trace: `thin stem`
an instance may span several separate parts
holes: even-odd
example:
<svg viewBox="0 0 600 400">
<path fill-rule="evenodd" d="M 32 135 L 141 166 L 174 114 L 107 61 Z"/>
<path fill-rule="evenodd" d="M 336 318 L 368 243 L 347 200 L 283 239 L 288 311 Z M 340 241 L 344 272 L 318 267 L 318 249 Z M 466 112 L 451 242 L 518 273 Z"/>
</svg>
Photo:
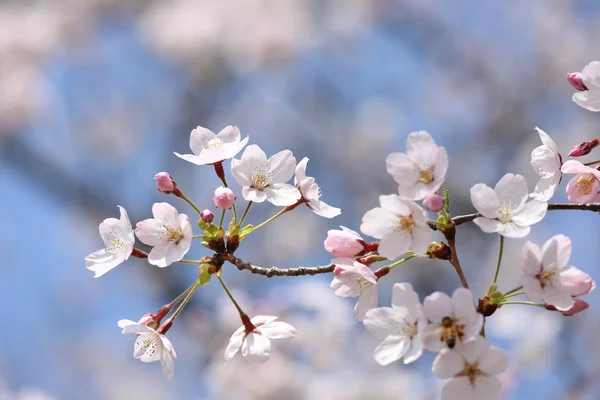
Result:
<svg viewBox="0 0 600 400">
<path fill-rule="evenodd" d="M 222 227 L 226 211 L 227 210 L 223 209 L 222 212 L 219 223 L 219 230 Z"/>
<path fill-rule="evenodd" d="M 224 290 L 238 311 L 241 317 L 246 314 L 244 312 L 233 297 L 232 295 L 221 278 L 218 274 L 214 274 L 216 275 Z"/>
<path fill-rule="evenodd" d="M 202 262 L 199 260 L 191 260 L 183 259 L 176 262 L 191 264 L 199 264 Z"/>
<path fill-rule="evenodd" d="M 589 166 L 600 163 L 600 160 L 594 160 L 596 161 L 586 162 L 588 163 L 583 163 L 583 165 L 588 166 Z"/>
<path fill-rule="evenodd" d="M 203 238 L 203 235 L 195 235 L 191 237 L 194 239 L 198 239 Z"/>
<path fill-rule="evenodd" d="M 279 212 L 260 224 L 255 227 L 254 227 L 252 231 L 256 231 L 258 229 L 266 225 L 282 215 L 290 210 L 288 207 L 285 207 Z"/>
<path fill-rule="evenodd" d="M 405 262 L 418 256 L 418 255 L 413 253 L 409 255 L 404 258 L 397 261 L 391 264 L 386 266 L 390 270 L 391 270 L 397 266 Z"/>
<path fill-rule="evenodd" d="M 241 218 L 239 223 L 240 227 L 243 223 L 248 213 L 250 208 L 253 203 L 252 201 L 249 201 Z"/>
<path fill-rule="evenodd" d="M 200 215 L 201 213 L 201 211 L 182 191 L 179 197 L 186 201 L 190 206 L 194 208 L 196 212 Z"/>
<path fill-rule="evenodd" d="M 523 286 L 519 286 L 519 287 L 513 289 L 505 293 L 504 292 L 504 296 L 511 294 L 520 290 L 523 289 Z"/>
<path fill-rule="evenodd" d="M 498 260 L 494 277 L 493 283 L 496 283 L 498 278 L 499 273 L 502 259 L 504 242 L 504 236 L 500 234 L 500 244 L 499 251 Z"/>
<path fill-rule="evenodd" d="M 505 299 L 509 298 L 514 297 L 525 294 L 525 292 L 523 291 L 517 291 L 519 292 L 515 292 L 508 294 L 503 295 L 503 299 Z"/>
<path fill-rule="evenodd" d="M 170 318 L 173 322 L 175 319 L 181 312 L 186 305 L 191 299 L 193 295 L 197 289 L 200 285 L 200 281 L 198 279 L 191 287 L 187 296 L 179 306 Z"/>
<path fill-rule="evenodd" d="M 186 295 L 196 286 L 197 282 L 197 281 L 191 285 L 183 292 L 179 295 L 171 302 L 169 304 L 170 307 L 174 306 L 176 304 Z"/>
<path fill-rule="evenodd" d="M 528 305 L 540 307 L 545 308 L 545 305 L 543 304 L 527 301 L 509 301 L 505 302 L 502 302 L 501 305 L 513 304 Z"/>
<path fill-rule="evenodd" d="M 237 222 L 237 209 L 235 203 L 235 201 L 232 206 L 233 216 L 233 223 L 236 224 Z"/>
</svg>

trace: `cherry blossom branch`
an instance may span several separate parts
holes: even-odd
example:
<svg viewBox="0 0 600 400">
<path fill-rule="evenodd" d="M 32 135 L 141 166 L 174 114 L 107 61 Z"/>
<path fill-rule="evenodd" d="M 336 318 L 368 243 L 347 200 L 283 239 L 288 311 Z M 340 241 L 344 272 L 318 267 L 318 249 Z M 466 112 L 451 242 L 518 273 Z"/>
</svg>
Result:
<svg viewBox="0 0 600 400">
<path fill-rule="evenodd" d="M 600 203 L 587 203 L 581 204 L 559 203 L 558 203 L 548 205 L 548 210 L 580 210 L 587 211 L 600 212 Z M 452 220 L 456 226 L 464 223 L 473 221 L 477 217 L 482 216 L 478 213 L 474 213 L 453 217 Z M 434 220 L 428 224 L 432 230 L 437 230 Z"/>
<path fill-rule="evenodd" d="M 296 276 L 313 275 L 333 272 L 336 264 L 331 264 L 323 266 L 311 267 L 305 267 L 287 268 L 285 269 L 274 267 L 269 268 L 252 265 L 252 262 L 246 262 L 230 254 L 225 254 L 223 258 L 235 266 L 240 270 L 247 270 L 255 274 L 263 275 L 268 277 L 279 276 Z"/>
<path fill-rule="evenodd" d="M 463 272 L 458 258 L 457 253 L 455 242 L 456 229 L 454 225 L 447 229 L 443 233 L 448 243 L 451 253 L 451 257 L 449 261 L 455 269 L 463 287 L 469 290 L 469 287 L 465 276 Z"/>
</svg>

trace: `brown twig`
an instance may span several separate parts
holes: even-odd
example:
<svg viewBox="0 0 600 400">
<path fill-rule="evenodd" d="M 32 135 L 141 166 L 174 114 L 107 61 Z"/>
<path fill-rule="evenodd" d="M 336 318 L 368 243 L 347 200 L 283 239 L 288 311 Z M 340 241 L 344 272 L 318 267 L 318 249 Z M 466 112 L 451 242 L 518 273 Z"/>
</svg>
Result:
<svg viewBox="0 0 600 400">
<path fill-rule="evenodd" d="M 240 270 L 247 270 L 255 274 L 263 275 L 268 277 L 279 276 L 296 276 L 313 275 L 333 272 L 335 265 L 331 264 L 324 266 L 287 268 L 285 269 L 274 267 L 269 268 L 252 265 L 252 262 L 246 262 L 230 254 L 225 254 L 224 258 Z"/>
<path fill-rule="evenodd" d="M 448 243 L 451 253 L 451 257 L 449 261 L 455 269 L 463 287 L 469 289 L 469 287 L 458 258 L 457 253 L 455 242 L 456 228 L 454 224 L 442 231 Z"/>
</svg>

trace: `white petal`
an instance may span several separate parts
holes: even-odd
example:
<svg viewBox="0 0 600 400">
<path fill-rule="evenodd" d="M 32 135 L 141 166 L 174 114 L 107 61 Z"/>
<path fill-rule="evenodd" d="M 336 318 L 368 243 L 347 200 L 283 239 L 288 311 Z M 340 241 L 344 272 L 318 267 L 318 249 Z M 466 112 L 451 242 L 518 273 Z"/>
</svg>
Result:
<svg viewBox="0 0 600 400">
<path fill-rule="evenodd" d="M 362 321 L 365 317 L 367 311 L 377 306 L 378 298 L 378 293 L 376 284 L 372 286 L 366 289 L 363 294 L 359 298 L 354 310 L 354 316 L 358 321 Z"/>
<path fill-rule="evenodd" d="M 395 215 L 409 216 L 411 213 L 410 203 L 412 202 L 402 199 L 400 196 L 393 194 L 389 195 L 379 195 L 380 206 Z"/>
<path fill-rule="evenodd" d="M 528 189 L 527 184 L 523 176 L 506 173 L 497 184 L 494 189 L 496 192 L 501 203 L 504 201 L 510 201 L 515 209 L 519 209 L 524 204 L 528 197 Z"/>
<path fill-rule="evenodd" d="M 203 149 L 209 146 L 209 141 L 215 137 L 215 134 L 210 130 L 206 128 L 199 126 L 193 130 L 190 135 L 190 140 L 189 144 L 190 148 L 195 155 L 200 155 L 204 151 Z"/>
<path fill-rule="evenodd" d="M 238 351 L 241 347 L 244 336 L 245 330 L 244 332 L 244 327 L 241 327 L 232 335 L 228 344 L 225 350 L 224 355 L 225 362 L 226 362 L 233 358 Z"/>
<path fill-rule="evenodd" d="M 548 205 L 546 202 L 536 200 L 532 200 L 524 204 L 524 205 L 512 218 L 513 222 L 517 224 L 522 226 L 526 226 L 534 224 L 542 220 L 546 213 Z"/>
<path fill-rule="evenodd" d="M 142 335 L 137 337 L 134 349 L 134 358 L 136 354 L 142 362 L 149 363 L 159 361 L 164 347 L 162 342 L 157 333 L 152 334 Z"/>
<path fill-rule="evenodd" d="M 415 167 L 413 163 L 405 153 L 390 153 L 386 159 L 387 171 L 401 187 L 408 186 L 417 182 L 419 178 L 419 172 Z"/>
<path fill-rule="evenodd" d="M 396 308 L 405 307 L 410 311 L 413 316 L 417 311 L 420 306 L 418 295 L 414 290 L 410 283 L 395 283 L 393 286 L 393 290 L 391 303 L 392 307 Z"/>
<path fill-rule="evenodd" d="M 171 205 L 165 202 L 159 203 L 154 203 L 152 209 L 153 216 L 156 220 L 165 222 L 173 226 L 179 226 L 179 214 L 177 210 Z"/>
<path fill-rule="evenodd" d="M 489 375 L 494 376 L 498 375 L 505 371 L 508 365 L 508 360 L 507 356 L 503 350 L 496 346 L 490 346 L 485 357 L 481 358 L 479 361 L 479 368 L 484 372 Z"/>
<path fill-rule="evenodd" d="M 399 318 L 401 314 L 395 310 L 389 307 L 382 307 L 380 308 L 373 308 L 367 311 L 366 315 L 363 321 L 362 321 L 365 327 L 370 334 L 377 339 L 382 340 L 391 335 L 396 324 L 400 322 Z"/>
<path fill-rule="evenodd" d="M 475 381 L 475 385 L 474 389 L 475 395 L 475 399 L 480 400 L 503 400 L 502 387 L 500 382 L 497 378 L 490 376 L 478 376 Z"/>
<path fill-rule="evenodd" d="M 544 300 L 555 307 L 560 311 L 566 311 L 570 309 L 573 305 L 574 301 L 569 292 L 568 289 L 561 287 L 562 286 L 557 287 L 546 285 L 543 289 Z"/>
<path fill-rule="evenodd" d="M 167 380 L 171 380 L 174 374 L 176 354 L 174 349 L 171 343 L 165 336 L 161 336 L 163 344 L 162 352 L 160 356 L 160 360 L 164 375 Z"/>
<path fill-rule="evenodd" d="M 159 244 L 153 248 L 148 254 L 148 262 L 153 265 L 163 268 L 168 266 L 175 261 L 177 261 L 176 259 L 179 254 L 177 247 L 173 242 L 165 242 Z"/>
<path fill-rule="evenodd" d="M 437 191 L 443 182 L 449 165 L 448 157 L 446 149 L 443 147 L 439 147 L 437 153 L 435 161 L 434 176 L 434 180 L 437 184 L 438 182 L 438 186 L 435 190 Z"/>
<path fill-rule="evenodd" d="M 271 323 L 277 320 L 278 318 L 277 316 L 273 316 L 257 315 L 251 319 L 252 324 L 257 325 L 266 325 Z"/>
<path fill-rule="evenodd" d="M 290 338 L 295 336 L 297 332 L 295 328 L 289 324 L 280 321 L 276 321 L 268 324 L 263 325 L 258 328 L 262 334 L 264 336 L 270 339 L 277 339 Z"/>
<path fill-rule="evenodd" d="M 245 200 L 247 201 L 251 201 L 256 203 L 260 203 L 265 201 L 266 199 L 267 201 L 267 193 L 264 191 L 259 190 L 249 187 L 243 187 L 242 191 L 242 195 Z"/>
<path fill-rule="evenodd" d="M 413 229 L 412 238 L 411 250 L 418 255 L 424 255 L 426 252 L 432 239 L 433 232 L 429 226 L 423 227 L 417 227 Z"/>
<path fill-rule="evenodd" d="M 485 339 L 480 336 L 475 337 L 477 338 L 467 341 L 463 342 L 463 343 L 459 350 L 464 359 L 466 363 L 475 364 L 480 358 L 483 359 L 487 356 L 488 348 L 489 347 Z"/>
<path fill-rule="evenodd" d="M 575 103 L 584 108 L 590 111 L 595 112 L 600 112 L 600 94 L 597 90 L 593 92 L 589 90 L 587 91 L 581 91 L 573 94 L 572 99 Z"/>
<path fill-rule="evenodd" d="M 453 317 L 452 301 L 450 297 L 446 294 L 442 292 L 435 292 L 425 298 L 423 305 L 423 313 L 427 316 L 429 320 L 435 323 L 439 323 L 445 316 Z"/>
<path fill-rule="evenodd" d="M 243 187 L 249 187 L 253 185 L 252 179 L 252 175 L 254 166 L 244 160 L 238 160 L 234 158 L 231 161 L 231 172 L 235 180 Z"/>
<path fill-rule="evenodd" d="M 396 218 L 391 212 L 381 207 L 377 207 L 370 210 L 365 213 L 362 219 L 362 223 L 360 227 L 361 232 L 374 238 L 381 239 L 383 235 L 394 230 Z"/>
<path fill-rule="evenodd" d="M 534 302 L 539 303 L 543 301 L 543 293 L 541 283 L 537 277 L 533 276 L 523 276 L 523 288 L 526 295 L 530 300 Z"/>
<path fill-rule="evenodd" d="M 239 142 L 227 144 L 224 145 L 224 157 L 225 159 L 229 159 L 233 157 L 239 153 L 249 141 L 249 136 L 246 136 L 244 139 Z"/>
<path fill-rule="evenodd" d="M 476 315 L 476 311 L 473 299 L 471 292 L 467 289 L 463 288 L 459 288 L 454 291 L 451 300 L 455 318 L 464 319 L 468 321 L 473 321 Z"/>
<path fill-rule="evenodd" d="M 464 333 L 464 337 L 461 339 L 464 341 L 479 337 L 484 321 L 483 315 L 479 313 L 475 313 L 474 318 L 464 322 L 466 323 L 463 328 Z"/>
<path fill-rule="evenodd" d="M 120 211 L 120 225 L 121 231 L 123 234 L 127 234 L 132 231 L 132 226 L 127 212 L 124 207 L 120 206 L 118 206 L 118 207 Z"/>
<path fill-rule="evenodd" d="M 492 219 L 496 218 L 498 214 L 498 209 L 500 205 L 500 202 L 496 193 L 493 189 L 482 183 L 473 186 L 470 190 L 471 201 L 476 209 L 480 213 L 485 217 Z"/>
<path fill-rule="evenodd" d="M 474 389 L 469 380 L 469 378 L 463 376 L 450 379 L 450 380 L 445 383 L 442 389 L 441 396 L 441 400 L 489 400 L 485 397 L 481 397 L 483 398 L 476 397 Z"/>
<path fill-rule="evenodd" d="M 255 333 L 250 333 L 243 342 L 242 347 L 242 353 L 245 358 L 249 361 L 255 363 L 264 363 L 269 359 L 271 346 L 270 340 L 266 337 Z"/>
<path fill-rule="evenodd" d="M 192 154 L 182 154 L 175 152 L 174 151 L 174 155 L 184 160 L 194 164 L 197 165 L 204 165 L 200 157 L 197 156 Z"/>
<path fill-rule="evenodd" d="M 308 203 L 308 207 L 312 209 L 317 215 L 327 218 L 332 218 L 341 214 L 341 210 L 342 209 L 330 206 L 322 201 L 318 201 L 314 202 L 312 201 Z"/>
<path fill-rule="evenodd" d="M 448 348 L 445 342 L 440 339 L 442 332 L 441 327 L 437 324 L 431 324 L 426 327 L 422 335 L 424 348 L 430 351 L 435 352 L 439 352 L 444 350 Z"/>
<path fill-rule="evenodd" d="M 571 255 L 572 243 L 570 239 L 564 235 L 559 234 L 554 236 L 545 243 L 542 249 L 542 262 L 544 266 L 548 266 L 563 267 L 567 266 Z"/>
<path fill-rule="evenodd" d="M 556 152 L 545 145 L 543 145 L 534 149 L 531 154 L 531 165 L 536 171 L 539 176 L 543 178 L 547 178 L 557 172 L 560 171 L 561 165 L 560 157 Z"/>
<path fill-rule="evenodd" d="M 473 222 L 480 227 L 483 232 L 490 233 L 501 232 L 505 229 L 503 223 L 497 220 L 483 217 L 478 217 L 473 220 Z"/>
<path fill-rule="evenodd" d="M 296 164 L 296 160 L 291 151 L 287 150 L 284 150 L 272 156 L 269 160 L 269 171 L 272 175 L 272 183 L 283 183 L 287 182 L 291 179 L 295 172 Z"/>
<path fill-rule="evenodd" d="M 461 355 L 454 351 L 447 349 L 441 351 L 437 356 L 434 361 L 432 367 L 432 372 L 437 376 L 442 379 L 446 379 L 450 378 L 454 376 L 463 370 L 464 366 L 464 361 Z"/>
<path fill-rule="evenodd" d="M 582 79 L 588 88 L 593 89 L 600 88 L 600 61 L 592 61 L 582 69 Z"/>
<path fill-rule="evenodd" d="M 135 233 L 139 240 L 143 243 L 150 246 L 156 246 L 164 242 L 164 237 L 166 233 L 167 233 L 163 222 L 155 219 L 147 219 L 137 223 Z"/>
<path fill-rule="evenodd" d="M 535 244 L 529 241 L 528 241 L 523 245 L 522 252 L 522 256 L 523 262 L 522 266 L 524 274 L 532 276 L 535 276 L 539 274 L 542 268 L 542 254 L 540 248 Z"/>
<path fill-rule="evenodd" d="M 527 236 L 531 230 L 530 226 L 520 226 L 513 222 L 510 222 L 502 225 L 502 229 L 499 233 L 504 236 L 508 238 L 522 238 Z"/>
<path fill-rule="evenodd" d="M 416 131 L 409 134 L 406 143 L 407 155 L 413 162 L 417 162 L 420 164 L 425 164 L 432 165 L 437 153 L 437 148 L 438 148 L 433 139 L 427 131 Z"/>
<path fill-rule="evenodd" d="M 276 206 L 286 206 L 294 204 L 302 197 L 298 189 L 294 186 L 290 184 L 284 183 L 274 183 L 264 188 L 264 193 L 267 195 L 266 200 Z"/>
<path fill-rule="evenodd" d="M 410 345 L 410 339 L 404 336 L 390 336 L 381 342 L 376 348 L 374 352 L 374 359 L 381 365 L 387 365 L 400 359 L 407 351 Z"/>
<path fill-rule="evenodd" d="M 239 143 L 241 135 L 238 127 L 230 125 L 222 129 L 216 136 L 222 140 L 223 144 L 228 144 Z"/>
<path fill-rule="evenodd" d="M 548 178 L 543 178 L 539 180 L 535 188 L 533 193 L 529 196 L 537 200 L 546 202 L 550 200 L 556 191 L 562 176 L 560 170 Z"/>
<path fill-rule="evenodd" d="M 412 249 L 412 236 L 408 231 L 402 230 L 404 231 L 394 231 L 384 234 L 380 241 L 378 251 L 380 255 L 389 259 L 389 260 L 393 260 Z"/>
<path fill-rule="evenodd" d="M 308 157 L 304 157 L 296 166 L 295 172 L 294 185 L 298 185 L 299 182 L 303 181 L 306 177 L 306 173 L 307 163 L 310 159 Z"/>
<path fill-rule="evenodd" d="M 555 143 L 548 134 L 547 135 L 544 131 L 537 127 L 535 127 L 535 129 L 538 133 L 543 144 L 547 146 L 555 152 L 558 152 L 558 149 Z"/>
<path fill-rule="evenodd" d="M 125 261 L 126 254 L 122 253 L 118 254 L 108 252 L 105 248 L 98 251 L 89 255 L 85 258 L 86 262 L 86 268 L 91 271 L 95 272 L 94 278 L 98 278 Z"/>
<path fill-rule="evenodd" d="M 404 355 L 404 364 L 408 364 L 413 362 L 417 360 L 422 355 L 423 351 L 423 344 L 420 337 L 414 337 L 411 342 L 410 348 L 408 350 Z"/>
</svg>

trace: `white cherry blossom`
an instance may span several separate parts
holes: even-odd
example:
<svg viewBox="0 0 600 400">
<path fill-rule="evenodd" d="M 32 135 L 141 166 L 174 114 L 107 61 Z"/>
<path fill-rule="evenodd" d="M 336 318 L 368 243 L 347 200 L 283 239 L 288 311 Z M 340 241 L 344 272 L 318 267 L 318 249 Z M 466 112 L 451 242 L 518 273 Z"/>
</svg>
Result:
<svg viewBox="0 0 600 400">
<path fill-rule="evenodd" d="M 342 297 L 360 297 L 354 309 L 354 315 L 357 320 L 362 321 L 368 311 L 377 305 L 378 298 L 377 283 L 377 278 L 372 270 L 366 266 L 350 258 L 338 258 L 331 261 L 336 265 L 334 271 L 334 277 L 331 283 L 331 287 L 336 295 Z"/>
<path fill-rule="evenodd" d="M 473 222 L 479 226 L 485 233 L 497 232 L 505 237 L 514 238 L 521 238 L 527 236 L 531 230 L 530 225 L 537 223 L 545 216 L 547 209 L 547 203 L 539 200 L 532 200 L 528 202 L 528 190 L 526 182 L 523 176 L 508 173 L 502 178 L 493 189 L 482 183 L 474 185 L 470 190 L 471 200 L 474 206 L 482 216 L 475 218 Z"/>
<path fill-rule="evenodd" d="M 387 171 L 399 185 L 399 195 L 403 198 L 414 200 L 422 200 L 428 195 L 436 192 L 443 183 L 448 166 L 448 157 L 444 147 L 438 147 L 430 135 L 424 131 L 417 131 L 409 134 L 406 145 L 406 154 L 398 152 L 389 154 L 386 159 Z"/>
<path fill-rule="evenodd" d="M 562 175 L 561 171 L 562 159 L 555 143 L 545 132 L 537 127 L 535 127 L 543 144 L 534 149 L 531 154 L 531 165 L 536 171 L 540 178 L 533 192 L 529 197 L 542 201 L 549 201 L 556 191 L 560 182 Z"/>
<path fill-rule="evenodd" d="M 270 339 L 281 339 L 294 337 L 297 333 L 294 327 L 284 322 L 276 321 L 278 317 L 272 316 L 256 316 L 250 320 L 255 327 L 254 332 L 247 332 L 244 325 L 234 332 L 226 349 L 224 355 L 226 362 L 233 358 L 237 352 L 241 349 L 243 356 L 249 361 L 255 363 L 264 363 L 269 359 L 271 347 Z"/>
<path fill-rule="evenodd" d="M 295 173 L 296 160 L 291 151 L 285 150 L 278 153 L 268 159 L 265 153 L 256 145 L 250 145 L 244 151 L 240 160 L 232 159 L 231 170 L 236 181 L 243 187 L 242 193 L 245 200 L 260 203 L 266 200 L 277 206 L 287 206 L 296 203 L 301 197 L 299 190 L 293 185 L 287 183 Z"/>
<path fill-rule="evenodd" d="M 471 292 L 467 289 L 463 288 L 456 289 L 451 297 L 442 292 L 436 292 L 428 296 L 424 299 L 423 308 L 424 313 L 432 323 L 425 329 L 424 336 L 424 342 L 425 348 L 431 351 L 439 351 L 445 348 L 453 348 L 457 345 L 478 336 L 483 324 L 483 316 L 479 313 L 476 310 Z"/>
<path fill-rule="evenodd" d="M 234 126 L 228 126 L 224 128 L 216 135 L 211 130 L 199 126 L 191 131 L 190 140 L 190 148 L 193 153 L 184 155 L 174 152 L 177 157 L 197 165 L 210 165 L 234 157 L 247 143 L 250 137 L 246 136 L 242 141 L 240 132 L 238 128 Z"/>
<path fill-rule="evenodd" d="M 189 251 L 193 235 L 191 224 L 187 215 L 179 213 L 174 207 L 167 203 L 155 203 L 152 208 L 154 219 L 147 219 L 137 223 L 135 232 L 139 239 L 145 244 L 150 246 L 154 246 L 148 255 L 148 262 L 159 267 L 165 267 L 176 261 L 181 260 L 185 254 Z"/>
<path fill-rule="evenodd" d="M 120 219 L 112 218 L 105 219 L 99 226 L 99 231 L 102 239 L 106 247 L 85 257 L 86 265 L 87 269 L 95 272 L 94 278 L 99 277 L 128 259 L 133 251 L 135 240 L 134 232 L 126 210 L 119 205 L 120 213 Z"/>
<path fill-rule="evenodd" d="M 367 211 L 362 218 L 361 231 L 367 235 L 380 239 L 379 254 L 391 260 L 409 251 L 421 255 L 426 252 L 431 240 L 432 232 L 428 225 L 426 212 L 417 204 L 411 201 L 402 199 L 397 195 L 381 195 L 379 198 L 381 206 Z"/>
<path fill-rule="evenodd" d="M 507 355 L 499 348 L 495 346 L 489 346 L 483 337 L 479 336 L 465 343 L 454 351 L 447 349 L 439 353 L 433 363 L 432 370 L 435 375 L 442 379 L 449 379 L 442 387 L 441 400 L 503 400 L 502 385 L 496 376 L 505 371 L 508 365 Z"/>
<path fill-rule="evenodd" d="M 579 89 L 585 89 L 573 94 L 572 99 L 578 105 L 590 111 L 596 112 L 600 111 L 600 61 L 593 61 L 582 69 L 580 80 L 581 79 L 584 85 Z"/>
<path fill-rule="evenodd" d="M 382 365 L 387 365 L 404 357 L 404 363 L 408 364 L 418 359 L 423 351 L 423 345 L 421 335 L 427 324 L 427 320 L 422 312 L 422 308 L 417 295 L 409 283 L 395 283 L 393 289 L 391 307 L 373 308 L 367 312 L 363 323 L 371 335 L 383 341 L 375 348 L 374 359 Z"/>
<path fill-rule="evenodd" d="M 175 362 L 177 355 L 169 339 L 164 335 L 159 333 L 154 329 L 146 325 L 129 320 L 120 320 L 117 325 L 123 329 L 122 334 L 134 334 L 138 335 L 135 343 L 133 355 L 135 359 L 139 359 L 143 362 L 148 363 L 160 361 L 165 378 L 169 380 L 173 377 L 174 372 Z"/>
<path fill-rule="evenodd" d="M 307 201 L 307 206 L 318 215 L 328 218 L 332 218 L 340 214 L 341 212 L 340 208 L 333 207 L 320 200 L 321 192 L 320 188 L 316 183 L 314 177 L 306 177 L 306 167 L 309 160 L 306 156 L 296 165 L 294 183 L 301 193 L 302 197 Z"/>
<path fill-rule="evenodd" d="M 547 241 L 541 249 L 535 244 L 529 241 L 523 246 L 523 287 L 527 296 L 534 302 L 544 302 L 553 306 L 560 311 L 568 311 L 574 306 L 573 298 L 591 292 L 595 287 L 595 283 L 590 276 L 575 267 L 568 265 L 572 247 L 570 239 L 563 235 L 556 235 Z"/>
</svg>

